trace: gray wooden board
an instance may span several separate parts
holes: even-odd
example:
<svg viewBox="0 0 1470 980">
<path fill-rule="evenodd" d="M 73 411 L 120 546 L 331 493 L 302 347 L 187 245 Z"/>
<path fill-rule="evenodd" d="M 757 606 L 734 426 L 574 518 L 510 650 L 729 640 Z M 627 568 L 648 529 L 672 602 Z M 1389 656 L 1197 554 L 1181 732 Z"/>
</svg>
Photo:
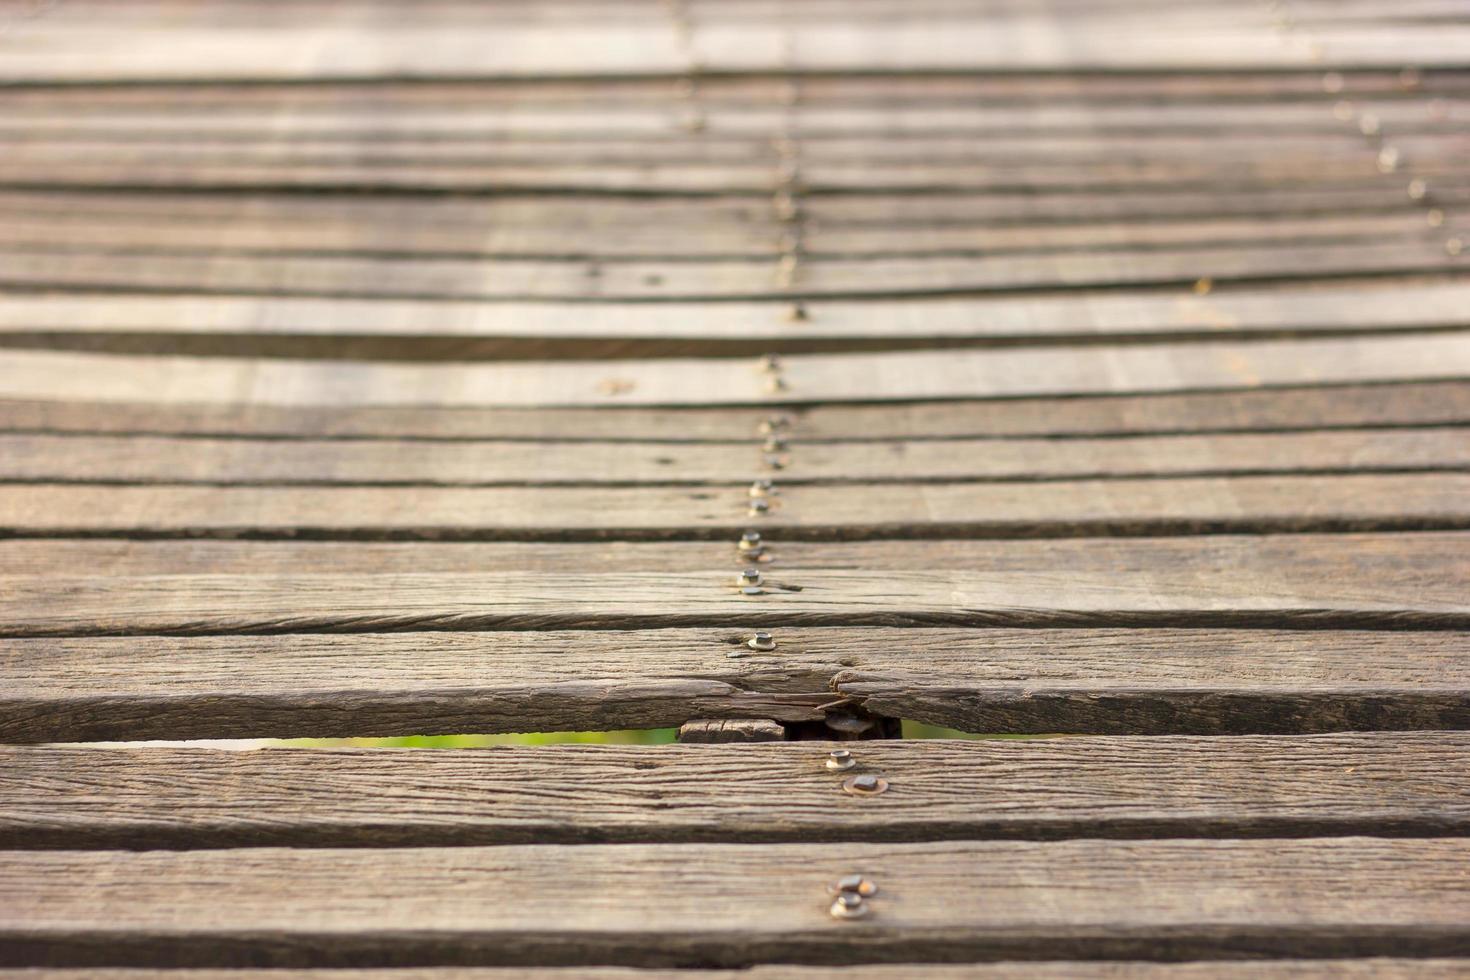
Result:
<svg viewBox="0 0 1470 980">
<path fill-rule="evenodd" d="M 400 735 L 676 726 L 692 719 L 772 718 L 789 722 L 820 720 L 831 707 L 864 706 L 877 714 L 978 732 L 1238 733 L 1470 727 L 1470 652 L 1465 633 L 1305 631 L 795 628 L 773 626 L 777 650 L 759 656 L 742 646 L 751 633 L 732 627 L 669 630 L 368 633 L 349 636 L 290 634 L 256 637 L 11 639 L 4 662 L 5 692 L 0 697 L 0 738 L 17 742 L 191 738 Z"/>
<path fill-rule="evenodd" d="M 696 102 L 673 90 L 660 101 L 614 108 L 578 101 L 555 104 L 433 103 L 380 100 L 377 88 L 369 96 L 302 104 L 297 92 L 253 105 L 239 102 L 239 87 L 196 108 L 171 98 L 131 107 L 96 98 L 89 104 L 16 111 L 0 100 L 0 132 L 30 139 L 232 139 L 258 143 L 378 135 L 385 139 L 446 138 L 456 142 L 491 138 L 628 140 L 636 138 L 718 140 L 738 137 L 768 139 L 782 132 L 796 139 L 839 137 L 933 137 L 1090 136 L 1131 132 L 1211 138 L 1230 131 L 1255 139 L 1266 133 L 1286 136 L 1354 134 L 1361 116 L 1373 116 L 1387 134 L 1455 135 L 1470 116 L 1470 92 L 1433 97 L 1393 95 L 1344 100 L 1323 92 L 1312 98 L 1245 97 L 1216 100 L 1172 100 L 1153 92 L 1141 98 L 1109 100 L 1032 97 L 1007 103 L 873 100 L 853 105 L 800 105 L 784 105 L 784 96 L 738 105 Z M 692 135 L 687 124 L 693 107 L 700 108 L 704 127 Z"/>
<path fill-rule="evenodd" d="M 17 350 L 0 359 L 0 398 L 20 400 L 330 406 L 514 407 L 640 405 L 787 405 L 829 402 L 1012 398 L 1049 395 L 1111 395 L 1470 379 L 1470 331 L 1334 339 L 1164 343 L 973 351 L 903 351 L 874 354 L 794 355 L 782 360 L 780 389 L 772 390 L 769 375 L 755 359 L 664 359 L 610 362 L 600 361 L 431 364 L 132 356 Z"/>
<path fill-rule="evenodd" d="M 379 338 L 374 354 L 412 359 L 439 337 L 448 356 L 504 356 L 539 341 L 546 357 L 655 356 L 701 349 L 755 353 L 807 345 L 816 348 L 870 343 L 938 345 L 956 341 L 1079 343 L 1107 339 L 1376 332 L 1463 327 L 1470 286 L 1463 282 L 1407 279 L 1271 287 L 1221 286 L 1202 296 L 1190 290 L 1079 293 L 1013 297 L 945 297 L 922 300 L 814 300 L 805 304 L 805 319 L 792 320 L 789 302 L 627 304 L 461 303 L 385 299 L 363 300 L 227 296 L 0 293 L 0 343 L 60 346 L 76 335 L 79 346 L 126 349 L 129 343 L 160 353 L 179 353 L 182 345 L 215 342 L 218 352 L 241 353 L 295 336 L 322 338 L 322 349 L 358 349 Z"/>
<path fill-rule="evenodd" d="M 1470 470 L 1470 430 L 1459 428 L 1400 428 L 1296 433 L 1126 437 L 813 443 L 762 453 L 750 442 L 709 444 L 546 442 L 428 442 L 405 440 L 263 440 L 122 436 L 0 435 L 0 482 L 475 486 L 577 484 L 726 484 L 743 475 L 776 477 L 782 483 L 998 480 L 1278 473 L 1342 473 Z"/>
<path fill-rule="evenodd" d="M 317 157 L 253 160 L 246 154 L 221 154 L 218 158 L 152 157 L 125 144 L 122 152 L 85 155 L 63 148 L 60 152 L 9 154 L 0 159 L 0 185 L 12 188 L 128 188 L 355 189 L 465 191 L 543 190 L 627 193 L 723 193 L 774 189 L 782 179 L 781 165 L 774 161 L 704 163 L 675 160 L 539 161 L 454 159 L 404 160 L 385 151 L 340 159 Z M 1016 161 L 933 161 L 917 162 L 814 159 L 801 163 L 801 186 L 816 192 L 974 190 L 1037 188 L 1185 187 L 1239 179 L 1267 183 L 1370 179 L 1380 171 L 1377 152 L 1355 154 L 1239 159 L 1121 158 L 1081 163 L 1055 162 L 1018 167 Z M 1414 171 L 1431 179 L 1462 174 L 1454 157 L 1421 152 L 1413 161 Z"/>
<path fill-rule="evenodd" d="M 1323 244 L 1191 245 L 1164 250 L 1123 248 L 1102 252 L 1085 250 L 996 255 L 981 263 L 967 256 L 810 258 L 799 263 L 799 276 L 789 287 L 778 280 L 778 254 L 774 247 L 768 259 L 492 259 L 307 255 L 303 256 L 152 254 L 32 247 L 0 249 L 0 283 L 9 288 L 105 290 L 363 298 L 482 300 L 756 300 L 777 298 L 924 295 L 1039 289 L 1187 285 L 1202 279 L 1255 282 L 1369 275 L 1450 273 L 1470 268 L 1470 258 L 1446 252 L 1444 235 L 1427 226 L 1405 237 Z"/>
<path fill-rule="evenodd" d="M 1470 528 L 1470 475 L 1459 471 L 1324 475 L 1267 475 L 984 482 L 816 483 L 777 488 L 765 513 L 754 514 L 746 485 L 674 486 L 233 486 L 175 484 L 107 485 L 67 483 L 0 484 L 0 534 L 15 536 L 105 535 L 462 540 L 733 539 L 748 527 L 791 538 L 1015 537 Z M 754 453 L 745 477 L 765 475 Z"/>
<path fill-rule="evenodd" d="M 0 904 L 0 950 L 12 965 L 412 965 L 494 963 L 736 966 L 769 961 L 824 963 L 980 959 L 1264 957 L 1268 956 L 1461 955 L 1470 939 L 1470 882 L 1463 873 L 1470 846 L 1464 839 L 1345 839 L 995 842 L 598 845 L 316 850 L 270 848 L 175 852 L 10 851 L 0 855 L 0 879 L 7 894 L 27 899 Z M 867 920 L 843 922 L 829 916 L 827 886 L 853 872 L 879 883 Z"/>
<path fill-rule="evenodd" d="M 1405 534 L 1296 535 L 830 543 L 772 542 L 761 596 L 738 593 L 734 575 L 743 565 L 732 542 L 646 544 L 271 542 L 33 540 L 0 542 L 5 570 L 0 619 L 6 635 L 195 633 L 687 626 L 906 625 L 1253 626 L 1462 626 L 1467 620 L 1466 539 L 1461 531 Z"/>
<path fill-rule="evenodd" d="M 60 235 L 84 211 L 102 225 L 140 220 L 173 224 L 208 221 L 227 241 L 249 233 L 230 231 L 254 221 L 288 234 L 325 236 L 338 227 L 394 228 L 398 249 L 409 249 L 478 235 L 480 243 L 497 234 L 506 241 L 546 239 L 560 232 L 565 253 L 567 233 L 617 232 L 636 244 L 654 230 L 688 238 L 695 229 L 701 234 L 728 236 L 769 229 L 774 243 L 779 223 L 769 188 L 758 193 L 666 197 L 586 194 L 494 195 L 440 195 L 412 192 L 358 194 L 173 191 L 161 188 L 139 191 L 0 190 L 0 202 L 13 217 L 46 218 Z M 1404 173 L 1357 180 L 1278 184 L 1222 183 L 1203 195 L 1198 187 L 1091 190 L 1034 188 L 1028 191 L 831 194 L 800 193 L 797 204 L 804 229 L 836 236 L 840 231 L 965 228 L 1113 221 L 1155 222 L 1235 217 L 1274 218 L 1382 213 L 1412 214 Z M 1425 200 L 1452 211 L 1470 199 L 1470 185 L 1462 178 L 1436 179 Z"/>
<path fill-rule="evenodd" d="M 262 221 L 246 216 L 221 224 L 218 219 L 180 220 L 160 209 L 149 215 L 114 217 L 88 212 L 64 221 L 50 214 L 5 216 L 0 224 L 0 243 L 9 248 L 82 248 L 140 255 L 200 251 L 213 255 L 236 254 L 307 255 L 322 253 L 455 257 L 492 257 L 723 258 L 769 259 L 780 247 L 782 227 L 775 219 L 747 224 L 709 225 L 680 222 L 649 223 L 640 228 L 539 225 L 534 227 L 395 225 L 384 220 L 320 223 Z M 1429 233 L 1425 215 L 1402 206 L 1339 216 L 1288 215 L 1273 219 L 1229 216 L 1137 221 L 1123 215 L 1110 222 L 1035 223 L 993 227 L 970 225 L 829 228 L 814 222 L 802 226 L 802 252 L 810 257 L 990 255 L 1017 254 L 1063 248 L 1168 248 L 1199 245 L 1350 242 L 1356 240 L 1394 240 Z M 1450 217 L 1444 235 L 1462 230 L 1462 222 Z"/>
<path fill-rule="evenodd" d="M 0 400 L 0 431 L 16 433 L 102 433 L 357 440 L 362 439 L 569 441 L 647 441 L 668 444 L 741 441 L 753 447 L 764 438 L 761 426 L 773 418 L 787 420 L 782 429 L 794 444 L 887 439 L 1017 438 L 1035 436 L 1107 436 L 1225 432 L 1260 432 L 1459 425 L 1470 422 L 1470 383 L 1439 382 L 1139 396 L 1104 396 L 869 405 L 818 405 L 775 408 L 590 408 L 574 409 L 332 408 L 234 404 L 170 404 Z"/>
<path fill-rule="evenodd" d="M 824 768 L 831 742 L 649 747 L 573 746 L 479 750 L 288 749 L 238 752 L 191 748 L 0 748 L 0 846 L 17 849 L 424 846 L 542 843 L 830 841 L 1369 835 L 1456 836 L 1470 831 L 1470 733 L 1426 733 L 1268 737 L 1088 737 L 1067 739 L 848 743 L 858 766 L 840 773 Z M 877 772 L 890 782 L 882 797 L 853 798 L 839 789 L 844 777 Z"/>
</svg>

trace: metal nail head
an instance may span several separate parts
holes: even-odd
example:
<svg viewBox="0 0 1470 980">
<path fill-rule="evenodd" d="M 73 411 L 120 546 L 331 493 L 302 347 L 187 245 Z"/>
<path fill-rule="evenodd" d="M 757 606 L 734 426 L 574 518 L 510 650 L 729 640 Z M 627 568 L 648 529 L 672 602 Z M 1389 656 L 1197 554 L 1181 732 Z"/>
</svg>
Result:
<svg viewBox="0 0 1470 980">
<path fill-rule="evenodd" d="M 748 491 L 748 495 L 752 498 L 764 498 L 773 494 L 775 488 L 773 482 L 768 479 L 759 479 L 752 482 Z"/>
<path fill-rule="evenodd" d="M 754 530 L 743 533 L 737 545 L 738 552 L 758 557 L 764 550 L 762 535 Z"/>
<path fill-rule="evenodd" d="M 842 785 L 843 790 L 851 795 L 860 796 L 874 796 L 884 793 L 889 787 L 889 782 L 882 777 L 869 774 L 863 774 L 848 778 Z"/>
<path fill-rule="evenodd" d="M 841 892 L 834 899 L 829 910 L 832 917 L 838 919 L 855 919 L 865 917 L 868 913 L 867 904 L 861 895 L 850 892 Z"/>
<path fill-rule="evenodd" d="M 826 768 L 833 770 L 847 770 L 853 768 L 857 763 L 851 752 L 845 749 L 838 749 L 830 751 L 825 764 Z"/>
<path fill-rule="evenodd" d="M 749 649 L 757 651 L 766 652 L 772 651 L 776 649 L 777 643 L 774 637 L 771 633 L 764 631 L 757 631 L 745 644 Z"/>
</svg>

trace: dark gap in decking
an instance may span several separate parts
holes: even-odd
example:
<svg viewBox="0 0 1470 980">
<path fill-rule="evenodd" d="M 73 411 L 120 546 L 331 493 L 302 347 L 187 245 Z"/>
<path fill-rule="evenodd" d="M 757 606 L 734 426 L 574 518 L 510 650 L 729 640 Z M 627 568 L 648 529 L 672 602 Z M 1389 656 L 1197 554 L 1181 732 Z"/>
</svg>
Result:
<svg viewBox="0 0 1470 980">
<path fill-rule="evenodd" d="M 41 486 L 274 488 L 352 489 L 359 488 L 490 489 L 494 488 L 721 489 L 736 491 L 749 485 L 749 481 L 722 479 L 502 479 L 498 480 L 344 479 L 275 477 L 252 479 L 167 478 L 169 479 L 41 476 L 37 477 L 0 477 L 0 486 Z M 1218 468 L 1161 472 L 1157 470 L 1072 472 L 1050 474 L 937 476 L 872 474 L 854 477 L 793 475 L 789 470 L 770 471 L 783 487 L 890 485 L 1044 484 L 1078 482 L 1163 481 L 1204 478 L 1442 474 L 1470 472 L 1470 463 L 1441 464 L 1426 463 L 1414 465 Z M 778 529 L 784 538 L 801 537 L 787 528 Z"/>
<path fill-rule="evenodd" d="M 1112 923 L 1047 930 L 1044 925 L 1017 926 L 1012 933 L 962 935 L 963 929 L 848 929 L 836 943 L 831 927 L 804 931 L 722 930 L 694 933 L 577 930 L 573 932 L 515 930 L 399 931 L 314 933 L 296 929 L 257 933 L 142 928 L 126 931 L 81 927 L 49 934 L 0 932 L 0 956 L 13 966 L 193 968 L 259 966 L 283 967 L 578 966 L 745 968 L 768 963 L 827 965 L 1075 960 L 1177 962 L 1183 961 L 1386 957 L 1419 958 L 1464 956 L 1470 948 L 1470 933 L 1462 926 L 1377 925 L 1161 924 L 1146 922 L 1125 930 Z"/>
<path fill-rule="evenodd" d="M 644 305 L 675 302 L 718 303 L 885 299 L 909 299 L 927 297 L 983 296 L 1031 297 L 1038 294 L 1191 288 L 1200 276 L 1170 275 L 1121 282 L 1115 279 L 1084 280 L 1073 283 L 1050 281 L 1033 285 L 1013 284 L 992 286 L 966 285 L 864 290 L 840 289 L 813 291 L 754 291 L 734 293 L 647 295 L 556 295 L 495 293 L 451 295 L 413 291 L 375 292 L 360 290 L 292 290 L 171 285 L 160 286 L 4 278 L 0 272 L 0 288 L 19 293 L 111 293 L 119 295 L 225 296 L 351 300 L 408 300 L 474 304 L 492 302 Z M 1438 281 L 1457 278 L 1462 272 L 1448 256 L 1442 261 L 1425 260 L 1424 265 L 1386 270 L 1305 271 L 1300 273 L 1221 275 L 1208 276 L 1217 284 L 1273 285 L 1309 282 L 1392 279 L 1407 275 Z"/>
<path fill-rule="evenodd" d="M 671 628 L 862 627 L 926 628 L 935 627 L 1044 629 L 1082 628 L 1298 630 L 1303 631 L 1354 630 L 1394 632 L 1452 632 L 1470 630 L 1470 613 L 1405 610 L 1116 610 L 1096 611 L 1009 609 L 955 611 L 801 612 L 791 606 L 751 606 L 747 609 L 718 613 L 603 614 L 586 613 L 486 614 L 460 613 L 332 617 L 295 616 L 288 622 L 263 622 L 255 624 L 157 626 L 79 625 L 20 627 L 0 621 L 0 639 L 143 637 L 177 637 L 464 632 L 629 631 Z"/>
<path fill-rule="evenodd" d="M 939 819 L 924 821 L 907 815 L 902 823 L 884 823 L 879 817 L 861 827 L 808 824 L 766 828 L 709 826 L 694 815 L 687 826 L 601 827 L 549 822 L 516 826 L 415 826 L 386 820 L 382 823 L 322 822 L 318 824 L 191 827 L 112 826 L 98 823 L 82 827 L 27 827 L 13 831 L 0 830 L 0 847 L 10 850 L 201 850 L 262 847 L 347 848 L 478 847 L 482 846 L 697 843 L 888 843 L 957 840 L 1018 841 L 1194 839 L 1296 839 L 1364 836 L 1406 839 L 1470 837 L 1470 817 L 1428 813 L 1421 816 L 1371 815 L 1336 817 L 1291 816 L 1226 819 L 1205 817 L 1073 819 L 1002 821 L 986 824 Z M 449 748 L 412 751 L 485 751 Z"/>
<path fill-rule="evenodd" d="M 865 353 L 891 351 L 1038 348 L 1242 341 L 1341 339 L 1412 334 L 1455 333 L 1467 329 L 1454 323 L 1366 328 L 1287 328 L 1260 330 L 1246 328 L 1030 335 L 849 337 L 661 338 L 591 337 L 580 338 L 482 337 L 447 334 L 338 334 L 271 332 L 207 332 L 120 330 L 0 330 L 0 349 L 239 358 L 284 358 L 304 360 L 376 360 L 409 363 L 588 360 L 647 360 L 673 358 L 741 358 L 769 354 Z"/>
<path fill-rule="evenodd" d="M 0 422 L 0 435 L 93 438 L 164 438 L 172 440 L 271 442 L 402 442 L 448 444 L 495 442 L 526 444 L 650 444 L 680 446 L 752 447 L 753 441 L 730 438 L 677 438 L 658 435 L 619 437 L 504 434 L 467 435 L 401 434 L 248 432 L 215 430 L 113 429 L 6 427 Z M 1141 438 L 1165 438 L 1216 435 L 1262 435 L 1352 431 L 1391 432 L 1404 429 L 1441 428 L 1464 428 L 1470 425 L 1469 417 L 1451 421 L 1318 424 L 1313 426 L 1235 427 L 1189 429 L 1135 429 L 1104 433 L 1082 431 L 1027 434 L 909 434 L 885 436 L 838 436 L 789 439 L 789 446 L 973 441 L 978 442 L 1039 441 L 1080 439 L 1113 440 Z M 51 479 L 32 481 L 0 481 L 57 483 L 66 481 Z M 801 482 L 784 475 L 781 482 L 787 484 Z M 1264 475 L 1280 475 L 1280 471 L 1265 471 Z M 858 482 L 883 482 L 875 478 Z"/>
<path fill-rule="evenodd" d="M 705 527 L 494 528 L 490 527 L 338 527 L 300 526 L 269 528 L 254 527 L 94 528 L 0 526 L 0 540 L 176 540 L 429 542 L 610 542 L 732 541 L 753 527 L 787 541 L 832 542 L 892 540 L 1039 540 L 1046 539 L 1321 534 L 1470 530 L 1470 514 L 1380 517 L 1349 517 L 1343 516 L 1221 519 L 1039 520 L 911 523 L 816 524 L 763 526 L 759 519 L 748 518 Z"/>
</svg>

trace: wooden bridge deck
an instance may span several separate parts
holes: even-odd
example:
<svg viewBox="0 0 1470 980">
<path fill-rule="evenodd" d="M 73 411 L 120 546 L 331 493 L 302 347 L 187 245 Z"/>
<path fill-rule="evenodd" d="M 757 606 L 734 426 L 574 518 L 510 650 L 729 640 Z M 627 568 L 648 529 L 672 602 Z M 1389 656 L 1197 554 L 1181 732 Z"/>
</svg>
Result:
<svg viewBox="0 0 1470 980">
<path fill-rule="evenodd" d="M 1462 0 L 1048 0 L 423 0 L 3 0 L 0 25 L 0 978 L 136 978 L 167 966 L 179 980 L 718 979 L 1417 977 L 1470 976 L 1470 9 Z M 85 746 L 80 743 L 683 727 L 685 745 L 568 745 L 449 751 Z M 899 718 L 971 732 L 1073 736 L 989 741 L 890 739 Z"/>
</svg>

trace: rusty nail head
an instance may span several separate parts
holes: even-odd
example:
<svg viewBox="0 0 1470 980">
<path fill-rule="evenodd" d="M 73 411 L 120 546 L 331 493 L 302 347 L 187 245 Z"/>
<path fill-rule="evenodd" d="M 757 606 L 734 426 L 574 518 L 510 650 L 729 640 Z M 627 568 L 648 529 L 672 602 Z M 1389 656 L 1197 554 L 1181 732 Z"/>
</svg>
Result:
<svg viewBox="0 0 1470 980">
<path fill-rule="evenodd" d="M 758 631 L 744 644 L 749 648 L 753 650 L 765 652 L 775 650 L 777 646 L 776 640 L 771 633 L 764 631 Z"/>
<path fill-rule="evenodd" d="M 888 780 L 868 773 L 847 778 L 842 785 L 843 790 L 851 795 L 866 796 L 878 795 L 884 793 L 889 787 Z"/>
<path fill-rule="evenodd" d="M 857 763 L 851 752 L 845 749 L 838 749 L 830 752 L 825 764 L 828 769 L 837 770 L 845 770 L 853 768 Z"/>
<path fill-rule="evenodd" d="M 863 917 L 868 914 L 868 908 L 862 896 L 851 892 L 841 892 L 834 899 L 830 907 L 830 914 L 836 919 L 854 919 Z"/>
</svg>

